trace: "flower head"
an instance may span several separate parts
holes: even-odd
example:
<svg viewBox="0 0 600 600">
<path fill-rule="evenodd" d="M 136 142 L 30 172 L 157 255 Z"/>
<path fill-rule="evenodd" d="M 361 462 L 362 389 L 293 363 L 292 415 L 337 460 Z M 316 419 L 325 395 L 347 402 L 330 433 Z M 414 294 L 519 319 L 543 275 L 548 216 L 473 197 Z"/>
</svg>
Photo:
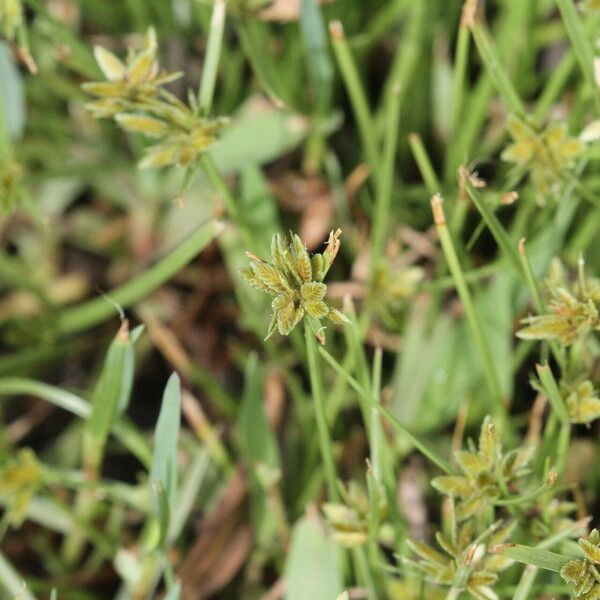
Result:
<svg viewBox="0 0 600 600">
<path fill-rule="evenodd" d="M 42 472 L 34 452 L 27 448 L 19 451 L 15 457 L 7 461 L 0 469 L 0 498 L 6 501 L 8 506 L 7 517 L 9 524 L 15 527 L 20 526 L 24 519 L 30 502 L 42 483 Z"/>
<path fill-rule="evenodd" d="M 90 82 L 83 84 L 83 89 L 98 98 L 86 105 L 96 118 L 113 118 L 125 131 L 141 134 L 159 141 L 149 147 L 139 166 L 143 168 L 157 168 L 171 165 L 190 166 L 196 161 L 200 154 L 216 141 L 218 132 L 226 121 L 220 118 L 199 117 L 198 103 L 194 94 L 189 92 L 188 105 L 161 86 L 180 77 L 182 73 L 171 73 L 160 70 L 157 55 L 157 44 L 155 31 L 151 27 L 146 34 L 143 49 L 138 52 L 130 51 L 125 63 L 108 50 L 97 46 L 94 50 L 96 60 L 107 80 L 99 82 Z"/>
<path fill-rule="evenodd" d="M 145 36 L 142 51 L 136 52 L 130 49 L 126 61 L 122 61 L 115 54 L 104 48 L 97 45 L 94 49 L 94 55 L 97 63 L 107 80 L 105 81 L 83 83 L 82 89 L 100 99 L 87 104 L 87 108 L 93 113 L 96 118 L 106 118 L 113 117 L 133 104 L 153 100 L 160 92 L 160 86 L 181 77 L 181 73 L 161 72 L 157 57 L 157 40 L 154 28 L 149 28 Z"/>
<path fill-rule="evenodd" d="M 453 456 L 462 474 L 435 477 L 431 484 L 440 492 L 456 499 L 456 519 L 462 521 L 484 511 L 500 496 L 501 488 L 498 479 L 499 472 L 507 484 L 512 485 L 529 473 L 529 464 L 534 452 L 534 446 L 526 446 L 503 453 L 494 425 L 490 417 L 486 417 L 482 425 L 477 449 L 457 450 Z"/>
<path fill-rule="evenodd" d="M 554 193 L 560 185 L 565 173 L 573 168 L 577 157 L 582 153 L 584 146 L 578 139 L 570 137 L 567 133 L 566 126 L 562 123 L 552 123 L 545 129 L 539 132 L 523 121 L 513 117 L 508 121 L 508 130 L 514 142 L 506 148 L 502 154 L 503 160 L 515 163 L 520 166 L 528 168 L 539 202 L 543 204 L 544 198 L 548 195 Z"/>
<path fill-rule="evenodd" d="M 303 241 L 295 234 L 290 234 L 290 242 L 286 243 L 285 238 L 277 233 L 273 238 L 271 248 L 271 263 L 267 262 L 250 253 L 246 253 L 252 260 L 250 265 L 241 269 L 240 273 L 248 285 L 274 296 L 272 304 L 273 317 L 268 330 L 267 339 L 277 330 L 283 335 L 288 335 L 305 316 L 321 343 L 326 343 L 320 320 L 326 317 L 335 323 L 344 324 L 350 322 L 342 313 L 329 305 L 325 300 L 327 286 L 322 282 L 339 250 L 341 229 L 330 233 L 326 250 L 321 254 L 309 255 Z"/>
<path fill-rule="evenodd" d="M 568 282 L 561 265 L 555 264 L 553 273 L 546 281 L 547 292 L 549 296 L 548 313 L 527 317 L 521 321 L 525 326 L 517 332 L 517 336 L 523 339 L 556 339 L 562 346 L 568 346 L 591 332 L 600 330 L 600 282 L 596 279 L 584 276 L 582 264 L 579 280 L 574 284 Z"/>
<path fill-rule="evenodd" d="M 600 596 L 600 532 L 594 528 L 587 539 L 579 538 L 579 544 L 584 556 L 584 560 L 573 560 L 564 565 L 561 571 L 561 576 L 565 581 L 574 585 L 575 589 L 574 597 L 584 600 L 597 600 Z"/>
</svg>

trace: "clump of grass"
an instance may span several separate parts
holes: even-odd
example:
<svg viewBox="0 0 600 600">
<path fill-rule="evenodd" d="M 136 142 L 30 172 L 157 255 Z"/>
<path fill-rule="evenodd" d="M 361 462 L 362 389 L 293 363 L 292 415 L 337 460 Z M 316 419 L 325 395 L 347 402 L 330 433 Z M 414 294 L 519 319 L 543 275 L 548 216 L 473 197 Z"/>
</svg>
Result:
<svg viewBox="0 0 600 600">
<path fill-rule="evenodd" d="M 0 10 L 0 201 L 4 211 L 0 224 L 0 395 L 9 399 L 0 416 L 0 585 L 11 598 L 197 598 L 209 597 L 423 599 L 570 597 L 589 600 L 600 597 L 600 536 L 592 525 L 598 501 L 600 283 L 593 258 L 600 250 L 597 173 L 598 109 L 597 2 L 507 0 L 486 18 L 483 3 L 262 1 L 84 3 L 5 0 Z"/>
</svg>

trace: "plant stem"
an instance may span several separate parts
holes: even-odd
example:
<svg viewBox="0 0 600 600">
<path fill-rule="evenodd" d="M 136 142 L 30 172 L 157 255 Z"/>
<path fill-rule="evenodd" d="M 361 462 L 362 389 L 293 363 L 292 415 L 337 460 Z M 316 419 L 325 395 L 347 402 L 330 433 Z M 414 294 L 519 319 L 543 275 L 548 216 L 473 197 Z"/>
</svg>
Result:
<svg viewBox="0 0 600 600">
<path fill-rule="evenodd" d="M 453 133 L 457 129 L 461 113 L 463 109 L 463 100 L 466 76 L 469 49 L 470 35 L 469 29 L 463 18 L 461 18 L 458 34 L 454 62 L 454 72 L 452 84 L 450 133 Z"/>
<path fill-rule="evenodd" d="M 214 92 L 218 71 L 218 64 L 221 51 L 226 14 L 226 4 L 225 0 L 215 0 L 213 8 L 207 42 L 207 49 L 204 62 L 203 67 L 198 96 L 198 107 L 201 115 L 208 115 L 211 111 Z"/>
<path fill-rule="evenodd" d="M 570 425 L 570 420 L 566 405 L 557 383 L 551 370 L 547 363 L 543 365 L 536 365 L 536 369 L 542 385 L 554 412 L 563 425 Z"/>
<path fill-rule="evenodd" d="M 450 234 L 447 225 L 443 209 L 441 196 L 435 195 L 431 201 L 433 215 L 439 238 L 451 273 L 455 281 L 456 288 L 464 308 L 466 318 L 482 359 L 484 370 L 484 374 L 490 393 L 490 409 L 495 416 L 503 425 L 503 430 L 507 431 L 508 426 L 506 410 L 503 395 L 491 352 L 485 337 L 479 317 L 476 312 L 472 298 Z"/>
<path fill-rule="evenodd" d="M 228 213 L 231 219 L 239 226 L 243 241 L 247 249 L 258 250 L 258 244 L 254 239 L 244 215 L 239 210 L 238 203 L 217 167 L 212 157 L 209 153 L 202 153 L 200 160 L 200 164 L 205 174 L 215 189 L 221 196 L 225 204 Z"/>
<path fill-rule="evenodd" d="M 584 27 L 582 21 L 572 0 L 556 0 L 556 4 L 559 10 L 575 55 L 578 61 L 585 80 L 593 95 L 596 108 L 598 110 L 600 106 L 600 98 L 598 97 L 593 68 L 594 58 L 595 52 Z"/>
<path fill-rule="evenodd" d="M 371 463 L 375 479 L 378 484 L 381 480 L 382 457 L 383 441 L 384 441 L 380 418 L 377 408 L 371 407 L 370 433 L 370 445 Z M 380 403 L 381 389 L 382 359 L 382 348 L 376 348 L 373 363 L 373 371 L 372 392 L 373 398 L 376 402 Z"/>
<path fill-rule="evenodd" d="M 91 411 L 90 403 L 80 397 L 65 390 L 50 385 L 25 378 L 17 377 L 0 378 L 0 396 L 11 395 L 31 395 L 42 399 L 83 419 L 89 418 Z M 146 466 L 150 464 L 151 451 L 146 439 L 126 420 L 122 418 L 112 426 L 112 433 L 140 462 Z"/>
<path fill-rule="evenodd" d="M 385 235 L 390 217 L 389 213 L 394 177 L 394 164 L 397 148 L 400 111 L 400 90 L 398 86 L 393 86 L 389 95 L 386 125 L 386 130 L 381 171 L 374 210 L 372 225 L 371 244 L 371 274 L 375 273 L 383 254 Z"/>
<path fill-rule="evenodd" d="M 36 600 L 34 596 L 27 589 L 25 581 L 22 577 L 0 552 L 0 584 L 8 593 L 11 598 L 22 600 Z"/>
<path fill-rule="evenodd" d="M 157 288 L 169 280 L 202 251 L 222 229 L 223 225 L 217 221 L 212 221 L 201 226 L 169 254 L 160 260 L 146 271 L 134 279 L 113 290 L 105 296 L 94 298 L 72 308 L 67 309 L 59 314 L 56 325 L 56 331 L 63 335 L 77 332 L 87 329 L 108 319 L 115 314 L 115 304 L 122 308 L 126 308 L 145 297 Z"/>
<path fill-rule="evenodd" d="M 442 187 L 433 167 L 431 161 L 422 141 L 421 136 L 417 133 L 411 133 L 408 137 L 410 147 L 418 167 L 420 173 L 428 192 L 432 195 L 441 191 Z"/>
<path fill-rule="evenodd" d="M 319 351 L 332 368 L 345 378 L 352 387 L 368 402 L 379 412 L 388 419 L 393 426 L 403 435 L 408 438 L 415 447 L 426 457 L 443 471 L 449 475 L 453 475 L 454 471 L 446 461 L 439 456 L 405 428 L 393 414 L 374 399 L 369 391 L 363 388 L 335 359 L 328 351 L 320 346 Z"/>
<path fill-rule="evenodd" d="M 526 109 L 504 67 L 491 40 L 487 31 L 480 22 L 475 22 L 471 28 L 477 48 L 492 82 L 498 92 L 503 98 L 511 112 L 520 117 L 525 119 L 526 113 Z"/>
<path fill-rule="evenodd" d="M 337 61 L 346 87 L 355 116 L 365 155 L 374 177 L 376 177 L 379 165 L 379 153 L 376 142 L 374 122 L 368 104 L 363 86 L 347 42 L 341 22 L 335 21 L 329 24 L 329 28 L 334 52 Z"/>
<path fill-rule="evenodd" d="M 327 422 L 325 406 L 325 400 L 321 369 L 317 361 L 317 341 L 307 321 L 304 326 L 308 368 L 311 387 L 315 408 L 315 413 L 321 453 L 325 474 L 328 491 L 329 499 L 334 502 L 339 500 L 335 462 L 332 449 L 332 442 Z"/>
</svg>

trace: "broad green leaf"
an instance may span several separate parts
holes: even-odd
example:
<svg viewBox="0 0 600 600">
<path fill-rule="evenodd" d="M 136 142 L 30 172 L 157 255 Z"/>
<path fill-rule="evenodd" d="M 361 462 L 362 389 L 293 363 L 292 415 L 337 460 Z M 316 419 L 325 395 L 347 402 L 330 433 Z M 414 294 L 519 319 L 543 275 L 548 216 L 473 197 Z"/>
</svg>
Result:
<svg viewBox="0 0 600 600">
<path fill-rule="evenodd" d="M 130 332 L 130 343 L 125 355 L 123 370 L 123 377 L 121 393 L 119 398 L 118 409 L 119 415 L 125 412 L 129 404 L 133 384 L 135 365 L 134 345 L 143 331 L 145 326 L 141 325 Z"/>
<path fill-rule="evenodd" d="M 326 537 L 322 524 L 316 517 L 306 517 L 299 520 L 294 527 L 292 534 L 290 549 L 285 568 L 285 577 L 287 581 L 286 600 L 333 600 L 343 591 L 343 586 L 337 549 L 333 542 Z"/>
<path fill-rule="evenodd" d="M 18 598 L 21 600 L 36 600 L 35 597 L 27 588 L 21 575 L 9 561 L 5 558 L 3 554 L 0 554 L 0 589 L 4 589 L 8 598 Z"/>
<path fill-rule="evenodd" d="M 279 468 L 279 455 L 275 436 L 267 421 L 264 409 L 263 393 L 264 379 L 264 370 L 259 364 L 257 355 L 253 353 L 248 357 L 245 373 L 245 384 L 238 424 L 240 433 L 240 444 L 245 458 L 253 465 L 260 463 L 274 469 Z"/>
<path fill-rule="evenodd" d="M 268 506 L 268 497 L 272 486 L 277 486 L 280 476 L 279 453 L 275 436 L 267 420 L 264 408 L 264 369 L 259 365 L 257 356 L 254 352 L 248 357 L 245 373 L 245 384 L 238 422 L 239 442 L 241 452 L 247 462 L 251 485 L 250 494 L 252 518 L 259 543 L 266 543 L 276 534 L 276 525 Z"/>
<path fill-rule="evenodd" d="M 126 366 L 129 353 L 133 353 L 131 337 L 125 321 L 108 349 L 104 365 L 91 399 L 91 414 L 85 425 L 83 442 L 84 464 L 92 470 L 96 470 L 100 465 L 109 431 L 115 422 L 119 412 L 119 407 L 123 396 L 131 386 L 129 382 Z"/>
<path fill-rule="evenodd" d="M 10 136 L 16 139 L 22 136 L 25 126 L 26 115 L 25 100 L 21 75 L 15 64 L 7 44 L 0 41 L 0 102 L 2 103 L 5 115 L 6 123 L 0 124 L 0 128 L 7 128 Z"/>
<path fill-rule="evenodd" d="M 173 373 L 169 379 L 164 391 L 161 408 L 155 431 L 152 461 L 149 480 L 152 512 L 160 525 L 160 538 L 161 544 L 165 539 L 169 526 L 171 512 L 174 506 L 177 488 L 177 478 L 176 455 L 180 423 L 181 403 L 180 382 L 178 374 Z"/>
<path fill-rule="evenodd" d="M 164 595 L 164 600 L 179 600 L 181 596 L 181 585 L 179 581 L 177 581 L 171 585 L 168 590 L 165 596 Z"/>
<path fill-rule="evenodd" d="M 230 126 L 226 128 L 218 141 L 208 151 L 212 156 L 218 168 L 224 173 L 240 172 L 247 164 L 264 164 L 291 150 L 301 142 L 308 132 L 309 124 L 303 117 L 288 110 L 275 108 L 256 97 L 246 103 L 234 118 Z"/>
<path fill-rule="evenodd" d="M 329 50 L 328 38 L 321 9 L 316 0 L 301 0 L 300 11 L 300 28 L 304 43 L 310 80 L 312 88 L 312 93 L 316 101 L 318 111 L 322 114 L 330 104 L 334 71 Z"/>
<path fill-rule="evenodd" d="M 506 546 L 496 547 L 496 551 L 500 554 L 519 562 L 538 567 L 543 569 L 560 573 L 561 570 L 571 559 L 565 556 L 545 550 L 518 544 L 507 544 Z"/>
</svg>

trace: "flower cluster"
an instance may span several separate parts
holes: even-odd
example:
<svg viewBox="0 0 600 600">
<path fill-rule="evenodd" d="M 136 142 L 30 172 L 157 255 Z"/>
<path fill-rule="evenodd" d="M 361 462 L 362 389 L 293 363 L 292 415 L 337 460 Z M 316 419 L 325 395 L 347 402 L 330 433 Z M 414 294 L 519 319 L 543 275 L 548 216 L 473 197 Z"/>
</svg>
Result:
<svg viewBox="0 0 600 600">
<path fill-rule="evenodd" d="M 0 498 L 5 501 L 8 507 L 6 515 L 8 523 L 15 527 L 20 526 L 25 517 L 27 509 L 32 498 L 39 488 L 42 482 L 41 468 L 33 451 L 27 448 L 19 451 L 14 458 L 8 460 L 0 469 Z"/>
<path fill-rule="evenodd" d="M 565 386 L 565 394 L 567 411 L 572 423 L 581 424 L 588 424 L 600 418 L 600 400 L 592 382 L 586 379 L 572 386 Z"/>
<path fill-rule="evenodd" d="M 324 503 L 322 509 L 333 534 L 333 538 L 343 546 L 350 548 L 362 545 L 368 541 L 368 524 L 370 512 L 369 499 L 363 488 L 354 481 L 350 481 L 347 489 L 342 488 L 343 503 Z M 381 493 L 377 509 L 380 523 L 387 517 L 387 504 L 384 497 Z M 380 528 L 380 532 L 384 530 Z"/>
<path fill-rule="evenodd" d="M 371 298 L 380 319 L 392 329 L 398 321 L 398 315 L 406 306 L 408 301 L 415 293 L 424 276 L 424 270 L 418 266 L 398 266 L 387 260 L 382 262 L 377 268 L 372 279 Z"/>
<path fill-rule="evenodd" d="M 425 579 L 437 585 L 459 587 L 466 590 L 472 596 L 481 600 L 497 600 L 498 597 L 491 587 L 498 581 L 499 573 L 508 568 L 512 563 L 511 559 L 495 554 L 489 554 L 488 549 L 506 541 L 512 533 L 515 526 L 513 521 L 505 523 L 499 520 L 477 537 L 475 529 L 475 521 L 471 520 L 457 526 L 452 514 L 453 523 L 449 534 L 436 533 L 436 539 L 443 553 L 422 542 L 409 540 L 409 545 L 413 551 L 421 560 L 404 559 L 405 563 L 412 566 L 424 575 Z"/>
<path fill-rule="evenodd" d="M 586 277 L 582 274 L 577 282 L 573 285 L 568 284 L 563 268 L 555 262 L 554 274 L 546 281 L 547 292 L 550 297 L 548 305 L 549 312 L 545 314 L 527 317 L 521 322 L 527 325 L 518 332 L 517 336 L 523 339 L 549 340 L 557 340 L 562 346 L 568 346 L 592 331 L 600 331 L 599 309 L 600 305 L 600 281 L 593 278 Z"/>
<path fill-rule="evenodd" d="M 575 586 L 575 593 L 574 597 L 580 600 L 600 600 L 600 532 L 594 528 L 587 539 L 579 538 L 579 545 L 583 552 L 584 556 L 584 560 L 573 560 L 568 562 L 561 570 L 561 576 L 566 582 L 571 583 Z"/>
<path fill-rule="evenodd" d="M 514 520 L 497 520 L 497 512 L 503 503 L 521 503 L 537 507 L 538 493 L 531 493 L 521 482 L 531 471 L 529 465 L 534 453 L 534 446 L 529 444 L 503 453 L 493 421 L 487 416 L 482 425 L 477 446 L 469 439 L 469 450 L 457 450 L 453 456 L 461 474 L 437 477 L 432 480 L 432 486 L 448 497 L 449 523 L 443 532 L 436 532 L 436 540 L 443 553 L 419 541 L 409 541 L 410 548 L 422 559 L 418 562 L 408 559 L 404 561 L 416 568 L 429 581 L 438 585 L 451 586 L 456 591 L 466 590 L 472 597 L 484 600 L 494 600 L 498 598 L 492 587 L 498 581 L 498 574 L 511 565 L 511 559 L 491 551 L 495 546 L 509 539 L 516 525 Z M 560 516 L 546 514 L 542 511 L 547 526 L 553 527 Z M 543 489 L 554 483 L 556 474 L 552 473 L 547 484 L 537 490 Z M 486 520 L 493 523 L 484 529 Z"/>
<path fill-rule="evenodd" d="M 159 141 L 148 149 L 145 157 L 140 163 L 140 168 L 156 168 L 171 165 L 189 166 L 195 162 L 201 153 L 216 141 L 218 132 L 226 121 L 222 119 L 211 119 L 199 116 L 196 97 L 190 91 L 187 105 L 162 86 L 181 77 L 181 73 L 161 72 L 157 58 L 157 41 L 154 29 L 150 28 L 146 34 L 143 49 L 137 53 L 130 50 L 125 63 L 107 49 L 96 46 L 94 50 L 95 58 L 107 81 L 84 83 L 83 90 L 98 98 L 86 105 L 96 118 L 112 118 L 124 129 L 133 133 L 139 133 Z"/>
<path fill-rule="evenodd" d="M 565 124 L 561 123 L 552 123 L 542 131 L 537 131 L 527 123 L 515 117 L 510 117 L 508 124 L 508 130 L 514 142 L 503 151 L 502 158 L 506 161 L 512 162 L 529 170 L 539 203 L 543 205 L 545 197 L 558 192 L 565 175 L 575 166 L 575 159 L 582 154 L 584 147 L 582 142 L 568 135 Z"/>
<path fill-rule="evenodd" d="M 456 499 L 456 517 L 459 522 L 484 512 L 501 494 L 501 485 L 497 478 L 502 477 L 506 486 L 510 487 L 530 472 L 529 463 L 536 448 L 531 445 L 520 447 L 503 454 L 494 425 L 490 417 L 486 417 L 482 425 L 479 441 L 478 449 L 460 450 L 455 452 L 454 457 L 462 474 L 436 477 L 432 481 L 432 485 L 440 492 Z"/>
<path fill-rule="evenodd" d="M 240 273 L 248 285 L 275 296 L 272 303 L 273 315 L 267 334 L 267 340 L 277 329 L 281 335 L 288 335 L 304 317 L 321 343 L 326 343 L 320 320 L 326 317 L 338 324 L 345 324 L 349 322 L 343 313 L 332 307 L 325 300 L 327 286 L 322 282 L 339 250 L 341 230 L 330 233 L 326 250 L 321 254 L 309 255 L 303 241 L 295 234 L 290 234 L 290 243 L 286 243 L 285 238 L 277 233 L 273 238 L 271 248 L 271 263 L 267 262 L 250 253 L 246 253 L 253 262 L 248 266 L 240 269 Z"/>
</svg>

